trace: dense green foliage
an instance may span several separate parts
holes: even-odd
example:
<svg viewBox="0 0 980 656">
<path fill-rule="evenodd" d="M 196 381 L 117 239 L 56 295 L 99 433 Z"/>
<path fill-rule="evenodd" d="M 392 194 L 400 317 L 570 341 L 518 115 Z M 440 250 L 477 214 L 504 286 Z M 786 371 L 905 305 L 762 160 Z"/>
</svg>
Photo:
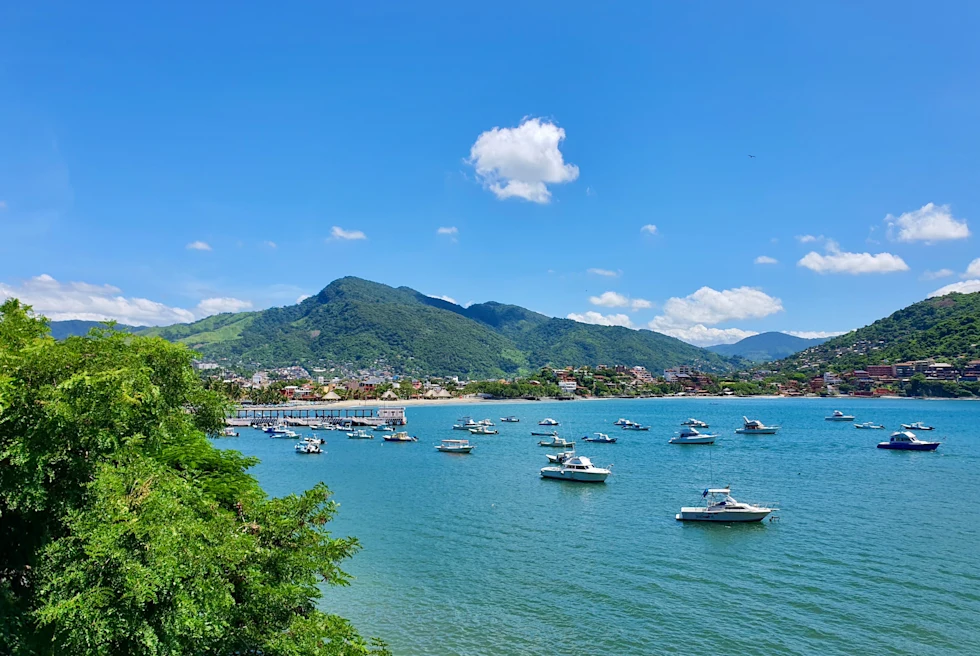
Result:
<svg viewBox="0 0 980 656">
<path fill-rule="evenodd" d="M 779 332 L 765 332 L 745 338 L 733 344 L 723 344 L 706 347 L 709 351 L 732 357 L 736 356 L 752 362 L 765 362 L 784 358 L 798 352 L 825 342 L 827 338 L 820 338 L 806 339 Z"/>
<path fill-rule="evenodd" d="M 463 375 L 478 377 L 510 376 L 535 370 L 545 365 L 637 363 L 653 370 L 680 364 L 690 364 L 721 372 L 732 368 L 731 360 L 658 333 L 590 325 L 547 317 L 516 306 L 491 303 L 463 307 L 404 288 L 395 288 L 355 278 L 342 278 L 297 305 L 249 313 L 221 315 L 190 324 L 145 331 L 193 346 L 207 357 L 231 364 L 243 363 L 263 366 L 351 364 L 364 367 L 384 362 L 400 374 Z"/>
<path fill-rule="evenodd" d="M 161 339 L 96 329 L 89 337 L 49 338 L 47 326 L 12 299 L 0 306 L 0 653 L 17 656 L 104 655 L 262 654 L 266 655 L 367 654 L 373 650 L 345 620 L 316 610 L 320 583 L 343 584 L 348 580 L 337 564 L 358 549 L 354 538 L 333 539 L 324 528 L 336 509 L 322 483 L 299 496 L 268 498 L 247 471 L 256 461 L 236 452 L 216 450 L 205 436 L 221 427 L 226 407 L 219 394 L 204 389 L 191 367 L 192 351 Z"/>
<path fill-rule="evenodd" d="M 791 369 L 807 366 L 816 369 L 834 368 L 841 371 L 876 364 L 933 358 L 959 363 L 980 357 L 980 293 L 966 294 L 953 293 L 945 296 L 924 300 L 896 312 L 865 327 L 835 338 L 788 358 L 781 363 L 782 367 Z"/>
</svg>

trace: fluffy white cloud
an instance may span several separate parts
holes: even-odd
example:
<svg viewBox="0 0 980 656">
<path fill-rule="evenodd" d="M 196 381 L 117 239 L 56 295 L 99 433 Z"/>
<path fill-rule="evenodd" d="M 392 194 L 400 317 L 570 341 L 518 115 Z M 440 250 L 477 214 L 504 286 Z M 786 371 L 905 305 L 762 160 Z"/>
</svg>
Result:
<svg viewBox="0 0 980 656">
<path fill-rule="evenodd" d="M 447 295 L 429 295 L 430 297 L 446 301 L 453 304 L 458 305 L 457 301 L 453 298 Z"/>
<path fill-rule="evenodd" d="M 341 240 L 363 240 L 367 238 L 364 232 L 357 230 L 346 230 L 338 226 L 333 226 L 331 230 L 331 238 Z"/>
<path fill-rule="evenodd" d="M 965 239 L 971 235 L 966 220 L 958 220 L 952 216 L 949 205 L 936 205 L 930 202 L 919 209 L 901 214 L 898 218 L 888 213 L 884 220 L 889 228 L 889 236 L 903 242 L 913 242 L 917 241 L 932 242 L 947 240 Z"/>
<path fill-rule="evenodd" d="M 629 299 L 623 295 L 613 291 L 608 291 L 598 296 L 591 296 L 589 300 L 591 304 L 604 307 L 627 307 L 630 303 Z"/>
<path fill-rule="evenodd" d="M 795 238 L 801 243 L 811 243 L 821 241 L 824 239 L 823 235 L 817 236 L 807 234 L 805 235 L 799 235 Z"/>
<path fill-rule="evenodd" d="M 837 244 L 832 240 L 828 240 L 826 247 L 827 255 L 822 255 L 814 251 L 808 253 L 798 261 L 798 265 L 821 274 L 832 273 L 841 273 L 854 275 L 872 273 L 887 273 L 905 271 L 909 268 L 902 258 L 890 253 L 877 253 L 879 254 L 841 252 Z"/>
<path fill-rule="evenodd" d="M 733 343 L 757 332 L 734 328 L 715 328 L 710 326 L 728 321 L 765 317 L 783 310 L 781 300 L 771 296 L 756 288 L 742 287 L 719 291 L 708 287 L 703 287 L 683 298 L 673 297 L 664 304 L 663 313 L 649 322 L 648 327 L 652 330 L 675 337 L 692 344 L 703 346 L 722 343 Z"/>
<path fill-rule="evenodd" d="M 599 268 L 589 268 L 586 273 L 607 277 L 615 277 L 619 276 L 621 272 L 615 271 Z"/>
<path fill-rule="evenodd" d="M 212 247 L 207 243 L 203 241 L 195 241 L 187 244 L 186 248 L 190 250 L 211 251 Z"/>
<path fill-rule="evenodd" d="M 195 314 L 188 310 L 169 306 L 143 298 L 123 297 L 120 289 L 110 285 L 96 285 L 80 282 L 61 283 L 46 273 L 25 281 L 19 285 L 0 284 L 0 298 L 16 297 L 24 303 L 32 306 L 37 313 L 42 314 L 53 320 L 64 320 L 75 319 L 93 321 L 113 320 L 130 325 L 162 325 L 196 320 Z"/>
<path fill-rule="evenodd" d="M 932 271 L 926 270 L 921 276 L 921 280 L 933 280 L 951 276 L 955 273 L 952 269 L 944 268 L 936 271 Z"/>
<path fill-rule="evenodd" d="M 654 306 L 652 302 L 648 300 L 640 298 L 635 298 L 630 301 L 630 305 L 631 309 L 635 310 L 646 309 L 650 309 Z"/>
<path fill-rule="evenodd" d="M 980 291 L 980 279 L 973 279 L 952 283 L 936 290 L 928 295 L 929 298 L 938 297 L 953 293 L 961 293 L 966 294 Z"/>
<path fill-rule="evenodd" d="M 960 277 L 974 279 L 980 278 L 980 257 L 971 261 L 967 267 L 966 272 Z"/>
<path fill-rule="evenodd" d="M 595 311 L 588 311 L 581 314 L 573 313 L 569 313 L 566 318 L 579 322 L 605 326 L 620 326 L 628 328 L 632 328 L 633 326 L 629 316 L 624 314 L 616 314 L 604 315 Z"/>
<path fill-rule="evenodd" d="M 806 339 L 827 338 L 838 336 L 850 331 L 783 331 L 787 334 Z"/>
<path fill-rule="evenodd" d="M 577 166 L 565 163 L 559 147 L 565 136 L 565 131 L 552 123 L 536 118 L 525 119 L 517 128 L 504 128 L 496 127 L 479 135 L 471 150 L 468 162 L 473 165 L 479 178 L 499 199 L 516 197 L 538 203 L 549 203 L 552 194 L 546 185 L 574 181 L 580 173 Z"/>
<path fill-rule="evenodd" d="M 201 317 L 228 312 L 234 313 L 252 308 L 252 302 L 231 297 L 215 297 L 204 299 L 197 306 L 197 314 Z"/>
<path fill-rule="evenodd" d="M 301 303 L 305 300 L 311 297 L 311 295 L 307 294 L 303 294 L 303 295 L 298 296 L 295 302 L 297 304 Z"/>
<path fill-rule="evenodd" d="M 725 329 L 710 327 L 700 324 L 677 326 L 653 320 L 649 327 L 653 330 L 697 346 L 707 346 L 734 343 L 758 333 L 754 331 L 749 331 L 736 328 L 729 328 Z"/>
<path fill-rule="evenodd" d="M 776 259 L 768 256 L 762 255 L 755 258 L 754 262 L 757 264 L 776 264 L 779 262 Z"/>
<path fill-rule="evenodd" d="M 447 227 L 439 227 L 436 231 L 438 235 L 443 235 L 454 236 L 458 234 L 458 229 L 454 226 L 449 226 Z"/>
<path fill-rule="evenodd" d="M 657 226 L 653 224 L 647 224 L 642 226 L 640 230 L 643 233 L 653 235 L 657 234 Z"/>
</svg>

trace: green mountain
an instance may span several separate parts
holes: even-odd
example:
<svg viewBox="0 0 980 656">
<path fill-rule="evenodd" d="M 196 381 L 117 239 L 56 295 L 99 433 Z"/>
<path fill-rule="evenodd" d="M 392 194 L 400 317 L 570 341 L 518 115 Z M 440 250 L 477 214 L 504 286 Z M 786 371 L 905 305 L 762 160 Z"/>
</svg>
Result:
<svg viewBox="0 0 980 656">
<path fill-rule="evenodd" d="M 864 367 L 868 365 L 931 358 L 950 361 L 976 359 L 980 358 L 980 293 L 962 294 L 954 293 L 945 296 L 927 299 L 898 311 L 865 327 L 837 337 L 788 358 L 780 364 L 790 368 L 810 368 L 842 370 Z"/>
<path fill-rule="evenodd" d="M 827 338 L 820 338 L 806 339 L 780 332 L 765 332 L 745 338 L 733 344 L 723 344 L 705 347 L 711 351 L 728 356 L 737 356 L 753 362 L 765 362 L 780 359 L 827 341 Z"/>
<path fill-rule="evenodd" d="M 500 376 L 532 371 L 545 365 L 616 364 L 642 365 L 653 371 L 680 364 L 696 365 L 708 371 L 732 370 L 735 361 L 658 333 L 592 325 L 548 317 L 517 306 L 492 302 L 463 307 L 404 287 L 396 288 L 348 276 L 333 282 L 318 294 L 292 306 L 245 313 L 216 315 L 197 322 L 140 331 L 188 344 L 209 359 L 236 364 L 262 366 L 350 364 L 365 367 L 384 362 L 398 372 L 443 375 Z"/>
<path fill-rule="evenodd" d="M 65 339 L 70 336 L 84 336 L 94 327 L 104 327 L 106 323 L 98 321 L 68 320 L 61 321 L 49 321 L 51 336 L 57 340 Z M 117 323 L 115 326 L 117 330 L 128 331 L 140 330 L 142 328 Z"/>
</svg>

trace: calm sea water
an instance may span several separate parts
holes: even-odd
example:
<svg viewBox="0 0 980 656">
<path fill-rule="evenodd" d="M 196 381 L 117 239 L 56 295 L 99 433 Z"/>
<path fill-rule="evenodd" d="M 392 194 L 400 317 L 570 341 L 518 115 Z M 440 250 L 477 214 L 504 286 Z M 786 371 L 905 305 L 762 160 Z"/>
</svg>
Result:
<svg viewBox="0 0 980 656">
<path fill-rule="evenodd" d="M 409 429 L 421 442 L 404 444 L 349 440 L 341 433 L 327 433 L 326 455 L 295 456 L 291 444 L 245 428 L 240 439 L 220 443 L 263 459 L 254 472 L 271 495 L 286 494 L 325 480 L 342 506 L 332 532 L 359 537 L 364 549 L 345 566 L 357 578 L 351 587 L 327 589 L 323 608 L 351 619 L 364 634 L 384 637 L 398 654 L 522 654 L 591 653 L 628 654 L 931 654 L 980 654 L 980 403 L 951 401 L 770 399 L 655 399 L 644 400 L 431 407 L 408 409 Z M 615 472 L 603 486 L 541 480 L 546 451 L 529 434 L 546 415 L 561 420 L 560 435 L 578 440 L 579 452 Z M 680 523 L 673 518 L 681 505 L 696 505 L 701 489 L 730 484 L 736 499 L 777 505 L 778 522 L 733 526 Z M 944 441 L 936 453 L 890 452 L 874 448 L 891 431 L 863 431 L 822 419 L 836 408 L 896 430 L 900 423 L 921 420 L 938 427 L 927 436 Z M 473 438 L 478 447 L 471 456 L 441 454 L 432 447 L 441 439 L 462 437 L 450 427 L 463 413 L 496 421 L 500 435 Z M 666 442 L 690 415 L 708 421 L 722 437 L 715 446 L 675 446 Z M 743 415 L 783 426 L 777 436 L 736 436 Z M 622 416 L 654 426 L 649 433 L 621 431 L 611 423 Z M 598 430 L 621 438 L 615 445 L 581 443 L 579 438 Z M 520 424 L 500 424 L 499 416 L 520 416 Z"/>
</svg>

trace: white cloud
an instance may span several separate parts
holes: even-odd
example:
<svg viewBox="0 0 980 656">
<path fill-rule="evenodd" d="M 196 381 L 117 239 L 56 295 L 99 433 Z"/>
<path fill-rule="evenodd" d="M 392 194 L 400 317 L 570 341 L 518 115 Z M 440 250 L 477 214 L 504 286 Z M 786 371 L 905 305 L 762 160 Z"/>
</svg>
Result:
<svg viewBox="0 0 980 656">
<path fill-rule="evenodd" d="M 898 218 L 888 213 L 884 220 L 889 229 L 889 236 L 902 242 L 913 242 L 917 241 L 932 242 L 947 240 L 965 239 L 971 235 L 966 220 L 958 220 L 952 216 L 949 205 L 937 205 L 929 203 L 919 209 L 901 214 Z"/>
<path fill-rule="evenodd" d="M 504 128 L 496 127 L 479 135 L 471 150 L 468 162 L 475 167 L 477 175 L 486 187 L 500 199 L 515 197 L 538 203 L 549 203 L 552 194 L 546 185 L 574 181 L 580 173 L 577 166 L 565 163 L 559 147 L 565 136 L 565 131 L 554 124 L 537 118 L 525 119 L 517 128 Z"/>
<path fill-rule="evenodd" d="M 642 226 L 640 230 L 641 232 L 646 234 L 653 235 L 657 234 L 657 226 L 653 224 L 647 224 Z"/>
<path fill-rule="evenodd" d="M 923 280 L 933 280 L 951 276 L 955 273 L 952 269 L 945 268 L 935 271 L 930 271 L 928 270 L 923 273 L 920 278 Z"/>
<path fill-rule="evenodd" d="M 841 273 L 854 275 L 870 273 L 887 273 L 905 271 L 909 268 L 902 258 L 890 253 L 877 253 L 879 254 L 841 252 L 837 244 L 832 240 L 828 240 L 826 247 L 827 255 L 822 255 L 813 251 L 808 253 L 798 261 L 798 265 L 821 274 L 832 273 Z"/>
<path fill-rule="evenodd" d="M 824 235 L 816 236 L 807 234 L 805 235 L 799 235 L 795 238 L 801 243 L 809 243 L 821 241 L 824 239 Z"/>
<path fill-rule="evenodd" d="M 589 268 L 586 273 L 607 277 L 617 277 L 622 273 L 618 271 L 614 271 L 600 268 Z"/>
<path fill-rule="evenodd" d="M 307 294 L 303 294 L 298 297 L 295 302 L 297 304 L 301 303 L 305 300 L 311 297 L 311 295 Z"/>
<path fill-rule="evenodd" d="M 755 258 L 754 263 L 759 264 L 776 264 L 779 262 L 776 259 L 768 256 L 762 255 Z"/>
<path fill-rule="evenodd" d="M 266 241 L 262 243 L 269 248 L 275 249 L 277 248 L 277 244 L 275 242 L 271 241 Z"/>
<path fill-rule="evenodd" d="M 196 320 L 195 314 L 188 310 L 169 306 L 143 298 L 123 297 L 120 289 L 111 285 L 97 285 L 81 282 L 61 283 L 46 273 L 29 279 L 18 285 L 0 284 L 0 298 L 16 297 L 24 303 L 32 306 L 37 313 L 42 314 L 53 320 L 66 320 L 73 319 L 93 321 L 113 320 L 130 325 L 162 325 Z"/>
<path fill-rule="evenodd" d="M 710 326 L 728 321 L 761 318 L 783 311 L 781 300 L 771 296 L 756 288 L 742 287 L 720 291 L 707 287 L 703 287 L 683 298 L 674 297 L 667 300 L 664 306 L 662 315 L 656 317 L 648 323 L 648 327 L 652 330 L 675 337 L 689 343 L 702 346 L 723 343 L 733 343 L 757 332 L 736 328 L 714 328 Z"/>
<path fill-rule="evenodd" d="M 341 240 L 365 240 L 367 238 L 364 232 L 357 230 L 346 230 L 338 226 L 333 226 L 331 230 L 331 238 Z"/>
<path fill-rule="evenodd" d="M 827 338 L 838 336 L 850 331 L 783 331 L 787 334 L 806 339 Z"/>
<path fill-rule="evenodd" d="M 666 326 L 659 322 L 656 326 L 651 325 L 651 329 L 696 346 L 708 346 L 720 344 L 730 344 L 759 333 L 751 331 L 734 328 L 721 329 L 698 324 L 687 326 Z"/>
<path fill-rule="evenodd" d="M 640 298 L 630 300 L 630 305 L 631 309 L 635 310 L 646 309 L 650 309 L 653 307 L 653 303 L 648 300 Z"/>
<path fill-rule="evenodd" d="M 436 232 L 440 235 L 457 235 L 459 231 L 457 227 L 453 226 L 447 227 L 439 227 Z"/>
<path fill-rule="evenodd" d="M 952 283 L 934 291 L 928 295 L 928 298 L 938 297 L 953 293 L 961 293 L 966 294 L 980 291 L 980 279 L 973 279 Z"/>
<path fill-rule="evenodd" d="M 980 278 L 980 257 L 971 261 L 967 267 L 965 273 L 961 275 L 964 278 L 969 278 L 973 279 Z"/>
<path fill-rule="evenodd" d="M 186 248 L 190 250 L 211 251 L 212 247 L 207 243 L 203 241 L 195 241 L 187 244 Z"/>
<path fill-rule="evenodd" d="M 458 305 L 457 301 L 453 298 L 447 295 L 429 295 L 430 297 L 446 301 L 453 304 Z"/>
<path fill-rule="evenodd" d="M 628 315 L 622 314 L 616 314 L 604 315 L 595 311 L 588 311 L 581 314 L 573 313 L 569 313 L 566 318 L 583 323 L 607 326 L 619 326 L 629 328 L 633 327 L 632 323 Z"/>
<path fill-rule="evenodd" d="M 591 304 L 604 307 L 628 307 L 630 302 L 629 299 L 625 296 L 613 291 L 608 291 L 598 296 L 591 296 L 589 300 Z"/>
<path fill-rule="evenodd" d="M 252 308 L 252 302 L 230 297 L 217 297 L 204 299 L 197 306 L 198 316 L 202 317 L 228 312 L 235 313 Z"/>
</svg>

